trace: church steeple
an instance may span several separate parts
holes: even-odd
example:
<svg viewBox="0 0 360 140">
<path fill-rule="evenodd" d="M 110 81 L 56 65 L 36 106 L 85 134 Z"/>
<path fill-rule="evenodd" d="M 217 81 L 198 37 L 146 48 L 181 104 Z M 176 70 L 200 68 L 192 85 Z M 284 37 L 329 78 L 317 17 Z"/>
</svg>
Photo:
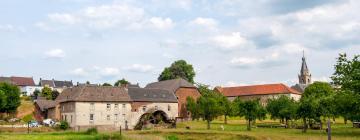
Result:
<svg viewBox="0 0 360 140">
<path fill-rule="evenodd" d="M 303 84 L 307 85 L 311 83 L 311 75 L 306 63 L 304 51 L 303 52 L 302 63 L 300 73 L 298 76 L 299 80 L 299 84 Z"/>
</svg>

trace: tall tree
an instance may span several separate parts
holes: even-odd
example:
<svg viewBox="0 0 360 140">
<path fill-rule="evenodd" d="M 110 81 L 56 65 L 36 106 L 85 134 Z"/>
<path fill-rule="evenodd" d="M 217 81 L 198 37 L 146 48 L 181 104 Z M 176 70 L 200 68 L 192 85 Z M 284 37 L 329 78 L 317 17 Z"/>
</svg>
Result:
<svg viewBox="0 0 360 140">
<path fill-rule="evenodd" d="M 193 120 L 198 119 L 200 118 L 199 109 L 199 108 L 195 99 L 190 96 L 188 96 L 186 100 L 186 108 L 191 114 L 192 121 Z"/>
<path fill-rule="evenodd" d="M 43 88 L 41 92 L 41 96 L 43 97 L 46 97 L 46 99 L 51 100 L 52 98 L 52 89 L 46 86 L 44 87 Z"/>
<path fill-rule="evenodd" d="M 244 116 L 247 121 L 247 130 L 251 131 L 251 122 L 257 120 L 255 119 L 261 120 L 265 119 L 266 115 L 266 109 L 262 106 L 260 104 L 259 99 L 253 100 L 247 100 L 243 101 L 239 98 L 237 98 L 232 102 L 234 102 L 235 108 L 235 114 L 238 116 Z"/>
<path fill-rule="evenodd" d="M 0 91 L 0 113 L 3 109 L 4 111 L 7 103 L 6 98 L 6 97 L 5 93 L 1 90 Z"/>
<path fill-rule="evenodd" d="M 6 106 L 2 109 L 4 110 L 0 110 L 0 112 L 13 113 L 15 113 L 17 109 L 18 105 L 19 107 L 21 103 L 20 98 L 20 91 L 18 87 L 14 85 L 6 83 L 0 83 L 0 91 L 1 89 L 4 93 L 6 97 Z"/>
<path fill-rule="evenodd" d="M 199 112 L 202 118 L 207 121 L 207 129 L 210 129 L 210 123 L 217 117 L 221 115 L 222 115 L 222 109 L 220 105 L 219 98 L 218 100 L 219 95 L 217 95 L 218 93 L 211 90 L 206 86 L 199 86 L 199 92 L 200 90 L 202 97 L 201 95 L 198 99 L 198 102 Z"/>
<path fill-rule="evenodd" d="M 158 78 L 159 81 L 161 81 L 173 79 L 182 78 L 186 80 L 191 83 L 194 83 L 195 72 L 193 67 L 190 63 L 189 65 L 185 60 L 178 60 L 171 64 L 171 66 L 169 67 L 164 68 L 163 72 L 162 72 Z"/>
<path fill-rule="evenodd" d="M 102 87 L 103 86 L 113 86 L 111 84 L 107 83 L 103 83 Z"/>
<path fill-rule="evenodd" d="M 279 98 L 269 99 L 266 107 L 267 111 L 271 116 L 272 119 L 278 119 L 282 120 L 282 123 L 285 119 L 285 124 L 287 129 L 288 127 L 288 121 L 296 118 L 296 114 L 297 104 L 294 100 L 287 96 L 280 96 Z"/>
<path fill-rule="evenodd" d="M 300 100 L 300 106 L 298 110 L 298 115 L 299 115 L 303 118 L 304 124 L 304 128 L 303 132 L 306 132 L 307 125 L 307 121 L 309 124 L 312 120 L 320 123 L 320 128 L 322 128 L 323 120 L 322 122 L 321 117 L 325 117 L 330 118 L 330 117 L 335 115 L 335 106 L 332 105 L 334 93 L 333 89 L 330 85 L 330 84 L 323 82 L 314 82 L 314 83 L 308 86 L 305 90 Z"/>
<path fill-rule="evenodd" d="M 232 116 L 233 114 L 233 110 L 234 112 L 232 102 L 225 96 L 220 93 L 217 94 L 219 94 L 219 98 L 218 96 L 220 103 L 220 104 L 222 108 L 222 115 L 224 115 L 224 124 L 227 124 L 227 118 L 228 116 Z"/>
<path fill-rule="evenodd" d="M 335 97 L 336 107 L 336 111 L 339 115 L 343 116 L 345 123 L 346 123 L 348 119 L 353 120 L 351 121 L 356 121 L 360 120 L 360 108 L 357 106 L 360 106 L 360 101 L 359 103 L 360 97 L 360 61 L 359 59 L 360 55 L 355 55 L 352 59 L 348 59 L 346 54 L 340 54 L 334 67 L 335 67 L 335 71 L 333 75 L 331 77 L 332 80 L 334 85 L 338 87 L 336 93 Z"/>
<path fill-rule="evenodd" d="M 129 84 L 131 83 L 126 80 L 124 79 L 126 78 L 121 78 L 123 79 L 116 81 L 118 82 L 115 82 L 114 86 L 119 86 Z"/>
<path fill-rule="evenodd" d="M 60 93 L 56 90 L 53 90 L 51 93 L 51 99 L 54 100 L 58 97 Z"/>
</svg>

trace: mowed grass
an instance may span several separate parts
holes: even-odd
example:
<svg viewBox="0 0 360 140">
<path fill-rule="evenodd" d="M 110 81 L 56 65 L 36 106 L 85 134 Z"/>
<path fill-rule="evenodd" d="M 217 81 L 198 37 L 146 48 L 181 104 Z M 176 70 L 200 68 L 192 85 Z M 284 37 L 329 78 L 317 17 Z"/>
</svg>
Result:
<svg viewBox="0 0 360 140">
<path fill-rule="evenodd" d="M 327 140 L 327 134 L 325 130 L 311 130 L 309 129 L 307 133 L 302 133 L 301 129 L 270 128 L 258 128 L 254 127 L 251 132 L 246 130 L 246 121 L 241 118 L 229 118 L 228 124 L 224 124 L 223 120 L 221 119 L 216 120 L 211 123 L 211 130 L 206 130 L 206 122 L 202 121 L 191 121 L 178 123 L 176 129 L 160 129 L 136 131 L 123 131 L 123 139 L 130 140 Z M 93 135 L 89 135 L 81 132 L 34 132 L 30 134 L 16 132 L 14 133 L 7 132 L 3 133 L 0 133 L 0 139 L 9 140 L 20 140 L 24 139 L 45 140 L 77 140 L 108 139 L 112 135 L 118 134 L 118 132 L 107 132 Z M 360 128 L 352 128 L 352 124 L 350 123 L 346 125 L 342 122 L 342 119 L 337 119 L 335 124 L 332 124 L 332 140 L 360 140 Z M 268 120 L 258 121 L 255 124 L 278 124 L 278 121 Z M 186 129 L 186 127 L 190 127 L 190 129 Z M 220 127 L 223 126 L 224 130 Z"/>
</svg>

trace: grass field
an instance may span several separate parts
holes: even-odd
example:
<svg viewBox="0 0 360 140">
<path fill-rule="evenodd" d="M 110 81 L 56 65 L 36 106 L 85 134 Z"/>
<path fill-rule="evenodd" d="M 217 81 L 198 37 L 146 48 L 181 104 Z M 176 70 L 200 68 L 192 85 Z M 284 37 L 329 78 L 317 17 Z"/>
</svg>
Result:
<svg viewBox="0 0 360 140">
<path fill-rule="evenodd" d="M 123 139 L 130 140 L 203 140 L 278 140 L 327 140 L 327 135 L 325 130 L 310 130 L 306 133 L 302 133 L 300 129 L 270 128 L 253 128 L 251 132 L 246 130 L 245 120 L 238 118 L 231 118 L 225 126 L 222 120 L 216 120 L 211 125 L 211 130 L 206 130 L 206 123 L 202 121 L 179 122 L 176 129 L 161 129 L 123 132 Z M 19 132 L 15 133 L 8 132 L 0 133 L 0 139 L 13 140 L 31 139 L 38 140 L 61 140 L 65 139 L 74 140 L 78 139 L 82 140 L 103 139 L 110 139 L 113 135 L 112 139 L 119 139 L 118 132 L 105 132 L 93 135 L 89 135 L 85 133 L 67 132 L 33 132 L 29 134 Z M 335 124 L 332 125 L 332 140 L 360 140 L 360 128 L 352 128 L 351 124 L 344 125 L 341 119 L 337 119 Z M 264 121 L 258 121 L 257 124 L 279 123 L 276 121 L 266 120 Z M 224 130 L 220 129 L 222 124 L 224 126 Z M 189 126 L 190 130 L 186 129 L 185 126 Z"/>
</svg>

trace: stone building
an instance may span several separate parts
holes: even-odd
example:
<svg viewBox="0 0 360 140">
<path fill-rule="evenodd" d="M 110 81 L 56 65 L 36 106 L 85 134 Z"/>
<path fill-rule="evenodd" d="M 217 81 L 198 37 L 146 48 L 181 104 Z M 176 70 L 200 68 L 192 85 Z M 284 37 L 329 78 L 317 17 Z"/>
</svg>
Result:
<svg viewBox="0 0 360 140">
<path fill-rule="evenodd" d="M 300 73 L 298 76 L 298 84 L 295 85 L 290 88 L 292 88 L 302 93 L 303 93 L 305 89 L 308 85 L 312 83 L 311 75 L 310 70 L 309 70 L 306 62 L 304 53 L 303 52 L 302 63 Z"/>
<path fill-rule="evenodd" d="M 179 78 L 179 79 L 168 80 L 157 82 L 151 83 L 145 86 L 147 87 L 144 88 L 159 89 L 163 89 L 169 91 L 175 95 L 177 97 L 178 101 L 178 113 L 179 119 L 186 119 L 190 118 L 191 113 L 187 111 L 186 106 L 186 101 L 187 97 L 191 97 L 195 99 L 199 98 L 201 95 L 197 88 L 191 83 L 183 79 Z"/>
<path fill-rule="evenodd" d="M 65 89 L 56 100 L 59 104 L 61 120 L 67 121 L 73 129 L 78 130 L 86 129 L 92 127 L 96 127 L 103 130 L 112 130 L 119 129 L 120 127 L 127 129 L 133 129 L 146 114 L 159 114 L 167 120 L 178 118 L 178 105 L 176 97 L 170 92 L 166 90 L 156 89 L 133 88 L 117 87 L 91 86 L 78 86 L 71 88 Z"/>
<path fill-rule="evenodd" d="M 227 87 L 215 87 L 215 89 L 214 90 L 221 93 L 225 96 L 230 100 L 232 101 L 236 98 L 239 97 L 246 100 L 249 99 L 260 99 L 260 101 L 262 105 L 266 105 L 267 104 L 267 100 L 273 98 L 277 98 L 281 96 L 287 96 L 297 101 L 301 98 L 301 93 L 283 84 L 265 84 L 263 85 L 253 85 L 247 86 Z"/>
</svg>

